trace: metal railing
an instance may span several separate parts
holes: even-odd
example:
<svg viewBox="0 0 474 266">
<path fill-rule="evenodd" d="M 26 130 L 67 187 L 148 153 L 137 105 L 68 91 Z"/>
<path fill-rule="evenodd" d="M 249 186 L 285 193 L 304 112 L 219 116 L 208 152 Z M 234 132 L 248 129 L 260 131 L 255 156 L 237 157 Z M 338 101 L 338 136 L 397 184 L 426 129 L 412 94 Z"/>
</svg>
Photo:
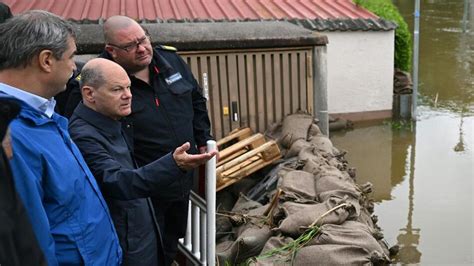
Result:
<svg viewBox="0 0 474 266">
<path fill-rule="evenodd" d="M 206 163 L 206 200 L 202 199 L 199 195 L 191 191 L 190 195 L 188 213 L 188 218 L 186 234 L 184 238 L 180 239 L 178 246 L 179 250 L 195 265 L 206 265 L 215 266 L 215 242 L 216 198 L 216 160 L 215 156 Z M 207 141 L 207 148 L 209 152 L 216 149 L 216 141 Z"/>
</svg>

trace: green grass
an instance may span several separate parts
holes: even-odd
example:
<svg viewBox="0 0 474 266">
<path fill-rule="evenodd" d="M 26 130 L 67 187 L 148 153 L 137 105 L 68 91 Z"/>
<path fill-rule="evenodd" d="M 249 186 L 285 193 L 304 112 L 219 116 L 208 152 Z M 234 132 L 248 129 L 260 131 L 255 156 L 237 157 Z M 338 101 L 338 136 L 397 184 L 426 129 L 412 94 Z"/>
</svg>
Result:
<svg viewBox="0 0 474 266">
<path fill-rule="evenodd" d="M 407 24 L 399 12 L 397 8 L 392 2 L 391 0 L 354 0 L 355 4 L 364 8 L 370 11 L 380 17 L 384 19 L 392 21 L 396 23 L 398 27 L 395 31 L 395 67 L 408 72 L 411 70 L 412 62 L 412 57 L 411 34 L 408 28 Z"/>
</svg>

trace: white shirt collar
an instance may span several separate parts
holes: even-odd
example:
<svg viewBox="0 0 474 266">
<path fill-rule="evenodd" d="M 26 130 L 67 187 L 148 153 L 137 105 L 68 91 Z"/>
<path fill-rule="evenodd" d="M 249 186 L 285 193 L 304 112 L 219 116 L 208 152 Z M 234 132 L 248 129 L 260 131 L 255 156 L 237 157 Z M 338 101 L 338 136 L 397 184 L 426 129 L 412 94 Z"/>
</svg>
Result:
<svg viewBox="0 0 474 266">
<path fill-rule="evenodd" d="M 48 100 L 42 97 L 25 91 L 0 82 L 0 90 L 7 94 L 19 99 L 25 102 L 34 108 L 44 113 L 47 117 L 51 118 L 53 114 L 56 103 L 54 97 Z"/>
</svg>

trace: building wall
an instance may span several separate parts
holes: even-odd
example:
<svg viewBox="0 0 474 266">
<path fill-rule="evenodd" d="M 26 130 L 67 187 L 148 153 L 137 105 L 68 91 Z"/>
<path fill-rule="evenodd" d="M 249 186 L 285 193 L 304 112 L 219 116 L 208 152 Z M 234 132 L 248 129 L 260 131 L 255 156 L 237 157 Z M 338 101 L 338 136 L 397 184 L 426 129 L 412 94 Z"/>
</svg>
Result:
<svg viewBox="0 0 474 266">
<path fill-rule="evenodd" d="M 392 107 L 393 74 L 394 56 L 394 31 L 382 32 L 375 32 L 324 32 L 328 37 L 329 42 L 327 46 L 328 90 L 328 101 L 329 113 L 351 118 L 351 113 L 354 120 L 364 120 L 374 118 L 382 118 L 376 116 L 390 116 Z M 366 114 L 372 114 L 372 116 Z"/>
</svg>

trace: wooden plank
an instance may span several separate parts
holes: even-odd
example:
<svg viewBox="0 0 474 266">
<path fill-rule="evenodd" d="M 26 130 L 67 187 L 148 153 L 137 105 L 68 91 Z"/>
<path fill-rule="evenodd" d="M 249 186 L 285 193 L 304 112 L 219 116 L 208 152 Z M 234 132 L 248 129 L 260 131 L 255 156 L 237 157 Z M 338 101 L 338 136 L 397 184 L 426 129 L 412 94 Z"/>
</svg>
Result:
<svg viewBox="0 0 474 266">
<path fill-rule="evenodd" d="M 263 75 L 264 77 L 263 62 L 262 53 L 257 53 L 255 59 L 255 69 L 256 89 L 255 87 L 257 102 L 256 100 L 257 106 L 257 132 L 262 132 L 266 129 L 265 120 L 265 97 L 264 80 Z"/>
<path fill-rule="evenodd" d="M 275 141 L 271 140 L 272 141 L 266 142 L 271 144 L 269 148 L 268 148 L 262 152 L 262 157 L 265 161 L 269 160 L 273 160 L 273 159 L 281 156 L 281 153 L 279 149 L 278 145 Z"/>
<path fill-rule="evenodd" d="M 274 74 L 273 77 L 273 81 L 275 93 L 274 106 L 275 104 L 275 118 L 276 122 L 281 122 L 284 114 L 282 88 L 282 76 L 283 74 L 281 70 L 281 65 L 282 63 L 280 53 L 275 53 L 273 59 L 273 70 Z"/>
<path fill-rule="evenodd" d="M 227 135 L 230 131 L 230 107 L 228 82 L 227 69 L 226 55 L 223 54 L 218 56 L 219 80 L 219 87 L 221 98 L 221 107 L 223 111 L 225 107 L 229 111 L 229 115 L 227 115 L 223 114 L 223 118 L 222 131 L 223 136 Z"/>
<path fill-rule="evenodd" d="M 306 53 L 306 60 L 307 72 L 306 70 L 307 76 L 307 80 L 306 78 L 307 84 L 307 108 L 309 113 L 313 115 L 313 107 L 314 109 L 313 102 L 313 97 L 314 93 L 313 82 L 314 77 L 313 76 L 313 61 L 312 54 L 311 50 Z"/>
<path fill-rule="evenodd" d="M 230 124 L 231 130 L 235 129 L 240 127 L 240 104 L 238 92 L 238 77 L 237 61 L 236 54 L 228 54 L 227 59 L 228 72 L 229 96 Z M 232 102 L 236 102 L 237 106 L 237 110 L 233 110 Z M 234 111 L 237 111 L 237 117 L 234 117 Z M 237 118 L 237 120 L 234 119 Z"/>
<path fill-rule="evenodd" d="M 292 52 L 291 55 L 290 71 L 291 79 L 291 113 L 292 113 L 296 112 L 299 108 L 299 98 L 298 91 L 299 93 L 298 82 L 298 67 L 297 56 L 297 52 Z"/>
<path fill-rule="evenodd" d="M 235 166 L 236 165 L 241 163 L 263 151 L 275 144 L 271 142 L 268 142 L 254 149 L 225 164 L 221 166 L 216 169 L 216 174 L 219 178 L 223 172 Z"/>
<path fill-rule="evenodd" d="M 307 111 L 307 85 L 306 80 L 307 76 L 306 71 L 307 70 L 306 63 L 306 52 L 302 51 L 298 53 L 298 74 L 299 72 L 298 80 L 300 108 L 304 111 Z"/>
<path fill-rule="evenodd" d="M 207 62 L 209 57 L 207 55 L 203 54 L 198 61 L 199 69 L 200 67 L 201 72 L 199 78 L 197 75 L 196 77 L 199 81 L 200 86 L 203 90 L 203 94 L 206 98 L 210 96 L 209 88 L 210 88 L 209 84 L 210 80 L 209 77 L 208 62 Z M 206 101 L 207 109 L 210 110 L 210 99 L 209 97 L 207 103 Z M 213 134 L 215 137 L 215 130 L 212 126 L 213 130 Z M 205 75 L 207 80 L 205 81 Z M 207 83 L 207 87 L 205 83 L 206 81 Z M 211 122 L 211 127 L 212 125 L 212 120 Z"/>
<path fill-rule="evenodd" d="M 237 54 L 238 74 L 238 85 L 240 113 L 240 127 L 246 127 L 250 126 L 249 121 L 248 100 L 247 89 L 248 85 L 247 84 L 247 76 L 245 63 L 246 63 L 245 59 L 245 55 L 246 54 L 242 53 Z"/>
<path fill-rule="evenodd" d="M 234 129 L 230 134 L 216 142 L 218 147 L 231 141 L 235 139 L 236 139 L 239 141 L 240 141 L 251 136 L 253 133 L 253 131 L 248 127 L 244 128 L 242 128 Z"/>
<path fill-rule="evenodd" d="M 254 156 L 249 158 L 245 161 L 223 172 L 222 172 L 221 176 L 224 180 L 233 173 L 238 171 L 243 168 L 257 161 L 262 159 L 260 155 L 256 155 Z"/>
<path fill-rule="evenodd" d="M 220 157 L 224 159 L 224 158 L 237 151 L 249 145 L 252 149 L 253 148 L 257 147 L 265 143 L 265 139 L 263 135 L 261 133 L 257 133 L 250 137 L 236 143 L 226 148 L 219 152 Z"/>
<path fill-rule="evenodd" d="M 223 159 L 220 156 L 218 163 L 215 165 L 218 167 L 240 156 L 250 150 L 248 148 L 244 148 L 240 150 L 239 150 Z"/>
<path fill-rule="evenodd" d="M 273 81 L 272 72 L 272 53 L 264 53 L 264 63 L 265 85 L 265 89 L 263 98 L 265 103 L 265 117 L 263 131 L 267 130 L 267 126 L 275 122 L 274 97 Z"/>
<path fill-rule="evenodd" d="M 289 55 L 289 53 L 285 52 L 281 53 L 281 55 L 282 60 L 281 61 L 282 69 L 281 73 L 283 78 L 282 82 L 283 98 L 283 112 L 284 116 L 291 114 L 291 102 L 290 104 L 291 99 L 290 76 Z"/>
<path fill-rule="evenodd" d="M 197 77 L 199 79 L 198 77 L 200 77 L 199 69 L 198 65 L 197 58 L 196 56 L 192 56 L 188 58 L 188 64 L 190 68 L 192 73 L 193 73 L 194 77 Z M 200 84 L 198 79 L 198 82 L 201 86 L 201 82 Z"/>
<path fill-rule="evenodd" d="M 250 127 L 255 131 L 253 132 L 257 131 L 257 115 L 256 106 L 257 104 L 255 99 L 256 93 L 255 95 L 255 90 L 254 75 L 255 77 L 254 60 L 255 54 L 249 54 L 245 56 L 246 58 L 246 74 L 247 83 L 246 81 L 247 86 L 248 104 L 248 113 Z"/>
<path fill-rule="evenodd" d="M 208 64 L 209 74 L 209 90 L 210 104 L 211 122 L 214 128 L 216 138 L 221 138 L 224 136 L 222 128 L 223 121 L 222 117 L 220 97 L 219 83 L 217 61 L 217 56 L 214 55 L 209 57 Z"/>
</svg>

